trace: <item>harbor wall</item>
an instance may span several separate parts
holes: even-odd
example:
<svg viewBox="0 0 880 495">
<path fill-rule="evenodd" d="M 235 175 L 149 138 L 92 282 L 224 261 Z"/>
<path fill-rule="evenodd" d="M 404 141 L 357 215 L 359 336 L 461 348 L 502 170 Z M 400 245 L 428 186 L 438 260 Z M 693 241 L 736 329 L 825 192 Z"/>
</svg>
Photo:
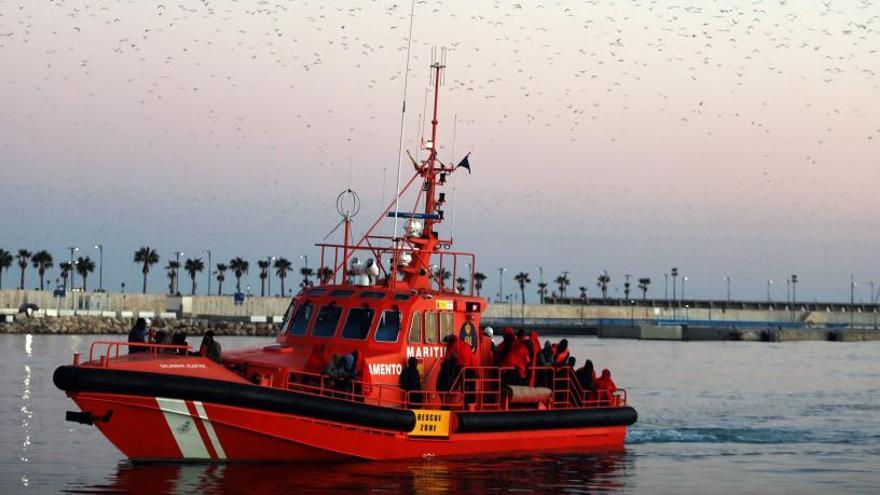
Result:
<svg viewBox="0 0 880 495">
<path fill-rule="evenodd" d="M 663 306 L 574 305 L 570 304 L 497 304 L 491 303 L 483 314 L 483 324 L 498 327 L 508 326 L 532 329 L 545 333 L 583 335 L 599 334 L 601 329 L 618 328 L 600 335 L 606 337 L 632 333 L 629 338 L 662 338 L 686 340 L 753 340 L 786 341 L 800 338 L 842 340 L 847 341 L 872 340 L 878 326 L 878 315 L 873 310 L 848 312 L 840 306 L 806 310 L 804 306 L 767 309 L 674 308 Z M 162 319 L 221 321 L 260 324 L 279 323 L 290 303 L 289 297 L 246 297 L 238 305 L 232 296 L 171 296 L 159 294 L 125 294 L 121 293 L 71 292 L 56 298 L 51 291 L 16 290 L 0 290 L 0 324 L 29 317 L 17 312 L 24 303 L 36 304 L 40 310 L 32 318 L 101 318 L 125 321 L 139 316 Z M 852 331 L 838 336 L 827 333 L 845 329 Z M 1 326 L 0 332 L 14 331 Z M 826 332 L 807 332 L 815 328 Z"/>
</svg>

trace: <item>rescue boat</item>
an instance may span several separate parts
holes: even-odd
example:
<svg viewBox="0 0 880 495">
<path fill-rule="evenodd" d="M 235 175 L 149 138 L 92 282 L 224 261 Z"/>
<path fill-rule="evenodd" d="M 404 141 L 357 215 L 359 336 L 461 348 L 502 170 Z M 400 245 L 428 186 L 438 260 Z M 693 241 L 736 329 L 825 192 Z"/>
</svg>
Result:
<svg viewBox="0 0 880 495">
<path fill-rule="evenodd" d="M 93 425 L 131 460 L 194 461 L 269 461 L 376 460 L 549 451 L 577 452 L 622 449 L 627 427 L 636 421 L 636 411 L 628 405 L 624 388 L 603 396 L 582 389 L 571 367 L 529 367 L 526 382 L 511 386 L 504 378 L 518 371 L 496 365 L 491 339 L 483 333 L 480 319 L 488 301 L 474 293 L 475 255 L 453 250 L 452 239 L 442 239 L 437 229 L 444 219 L 445 194 L 439 191 L 455 173 L 469 163 L 445 164 L 438 157 L 437 136 L 440 77 L 443 63 L 431 64 L 434 81 L 433 116 L 430 139 L 424 143 L 425 159 L 410 158 L 415 172 L 361 239 L 353 243 L 350 224 L 360 205 L 357 195 L 349 189 L 336 199 L 344 230 L 343 244 L 319 243 L 322 275 L 318 284 L 304 287 L 292 300 L 274 343 L 261 347 L 224 353 L 217 363 L 185 347 L 120 341 L 93 342 L 86 360 L 76 353 L 72 364 L 58 367 L 53 382 L 75 402 L 80 411 L 67 411 L 67 420 Z M 466 365 L 447 368 L 443 385 L 438 383 L 450 340 L 458 340 L 456 352 L 469 352 Z M 404 390 L 399 378 L 411 357 L 415 359 L 420 388 Z M 385 218 L 396 222 L 393 237 L 374 234 Z M 417 199 L 411 210 L 401 211 L 400 202 L 408 192 Z M 469 281 L 462 287 L 451 287 L 446 276 Z M 349 376 L 334 373 L 334 364 L 353 371 Z"/>
</svg>

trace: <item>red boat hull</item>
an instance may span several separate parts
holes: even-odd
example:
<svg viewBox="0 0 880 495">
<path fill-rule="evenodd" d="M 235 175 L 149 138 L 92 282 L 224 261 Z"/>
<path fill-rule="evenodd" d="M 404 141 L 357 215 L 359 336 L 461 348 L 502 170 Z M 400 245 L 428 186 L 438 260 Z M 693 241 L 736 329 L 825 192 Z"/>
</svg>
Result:
<svg viewBox="0 0 880 495">
<path fill-rule="evenodd" d="M 70 396 L 83 411 L 89 411 L 96 419 L 95 424 L 110 441 L 129 458 L 135 460 L 190 461 L 333 461 L 357 459 L 372 460 L 387 460 L 438 456 L 443 457 L 548 451 L 579 452 L 618 450 L 622 447 L 626 431 L 626 426 L 605 426 L 502 432 L 452 433 L 447 437 L 415 437 L 405 433 L 314 419 L 297 415 L 195 401 L 89 392 L 71 392 Z"/>
</svg>

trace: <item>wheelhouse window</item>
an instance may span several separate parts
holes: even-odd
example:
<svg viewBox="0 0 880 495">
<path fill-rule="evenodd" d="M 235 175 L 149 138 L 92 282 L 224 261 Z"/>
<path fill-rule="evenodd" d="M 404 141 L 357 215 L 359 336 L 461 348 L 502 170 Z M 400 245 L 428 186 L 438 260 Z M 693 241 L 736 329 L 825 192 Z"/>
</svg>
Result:
<svg viewBox="0 0 880 495">
<path fill-rule="evenodd" d="M 360 296 L 361 298 L 370 299 L 375 299 L 377 300 L 382 299 L 386 296 L 386 292 L 370 291 L 363 291 Z"/>
<path fill-rule="evenodd" d="M 369 332 L 375 311 L 371 308 L 357 307 L 349 310 L 341 337 L 349 339 L 364 339 Z"/>
<path fill-rule="evenodd" d="M 304 335 L 311 319 L 314 307 L 311 302 L 305 302 L 297 307 L 290 323 L 289 332 L 292 335 Z"/>
<path fill-rule="evenodd" d="M 352 296 L 351 295 L 355 292 L 354 291 L 345 289 L 337 289 L 330 292 L 330 296 L 333 297 L 339 297 L 339 298 Z"/>
<path fill-rule="evenodd" d="M 311 335 L 319 337 L 329 337 L 333 336 L 338 325 L 342 312 L 342 308 L 335 305 L 324 305 L 319 311 Z"/>
<path fill-rule="evenodd" d="M 438 343 L 437 324 L 437 313 L 432 311 L 425 312 L 424 337 L 425 343 Z"/>
<path fill-rule="evenodd" d="M 410 329 L 409 331 L 408 342 L 412 344 L 420 344 L 422 339 L 422 321 L 420 312 L 414 312 L 412 316 Z"/>
<path fill-rule="evenodd" d="M 381 342 L 397 342 L 401 324 L 401 313 L 397 310 L 386 310 L 381 314 L 375 336 L 375 340 Z"/>
<path fill-rule="evenodd" d="M 449 312 L 440 312 L 440 341 L 443 342 L 446 337 L 454 333 L 454 317 L 453 313 Z"/>
</svg>

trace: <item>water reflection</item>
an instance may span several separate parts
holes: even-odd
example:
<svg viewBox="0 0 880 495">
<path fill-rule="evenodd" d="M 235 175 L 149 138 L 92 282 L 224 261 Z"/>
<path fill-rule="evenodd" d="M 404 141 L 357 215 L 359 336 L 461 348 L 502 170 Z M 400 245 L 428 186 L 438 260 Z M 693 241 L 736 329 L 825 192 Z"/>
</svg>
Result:
<svg viewBox="0 0 880 495">
<path fill-rule="evenodd" d="M 426 460 L 374 463 L 360 462 L 337 464 L 140 464 L 121 463 L 105 483 L 93 485 L 69 484 L 66 493 L 138 493 L 161 494 L 192 493 L 273 493 L 282 485 L 302 493 L 337 493 L 343 491 L 364 491 L 378 493 L 408 493 L 434 495 L 452 493 L 507 493 L 512 492 L 535 493 L 589 493 L 621 490 L 624 486 L 628 470 L 632 468 L 632 456 L 623 451 L 591 455 L 547 455 L 510 458 L 484 458 L 445 460 Z"/>
<path fill-rule="evenodd" d="M 21 484 L 26 488 L 30 486 L 30 475 L 27 467 L 30 462 L 30 451 L 32 442 L 31 437 L 31 423 L 33 419 L 33 410 L 31 406 L 31 386 L 32 372 L 30 364 L 25 364 L 23 377 L 20 412 L 21 414 L 21 426 L 22 436 L 21 449 L 19 457 L 19 461 L 22 466 L 22 471 L 20 477 Z M 33 335 L 28 333 L 25 337 L 24 349 L 27 362 L 29 363 L 33 355 Z"/>
</svg>

